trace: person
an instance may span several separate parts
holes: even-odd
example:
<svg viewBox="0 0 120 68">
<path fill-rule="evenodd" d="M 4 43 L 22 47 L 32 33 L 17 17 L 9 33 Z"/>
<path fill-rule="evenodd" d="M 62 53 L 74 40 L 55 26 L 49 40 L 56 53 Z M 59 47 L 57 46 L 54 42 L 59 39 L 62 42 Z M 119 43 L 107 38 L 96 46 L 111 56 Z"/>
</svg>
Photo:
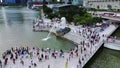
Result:
<svg viewBox="0 0 120 68">
<path fill-rule="evenodd" d="M 68 58 L 67 61 L 65 63 L 65 68 L 68 68 Z"/>
<path fill-rule="evenodd" d="M 64 54 L 63 50 L 60 50 L 60 57 L 63 56 L 63 52 Z"/>
<path fill-rule="evenodd" d="M 0 68 L 2 68 L 2 61 L 0 59 Z"/>
<path fill-rule="evenodd" d="M 38 64 L 34 63 L 34 67 L 38 66 L 36 65 Z"/>
<path fill-rule="evenodd" d="M 78 63 L 79 61 L 79 66 L 81 66 L 81 62 L 82 63 L 79 57 Z"/>
<path fill-rule="evenodd" d="M 48 65 L 48 68 L 50 68 L 50 65 Z"/>
<path fill-rule="evenodd" d="M 13 64 L 15 64 L 15 58 L 13 58 Z"/>
<path fill-rule="evenodd" d="M 41 55 L 42 60 L 44 57 L 43 52 Z"/>
<path fill-rule="evenodd" d="M 70 52 L 70 57 L 74 58 L 73 57 L 73 51 Z"/>
<path fill-rule="evenodd" d="M 9 58 L 5 58 L 4 65 L 7 65 L 8 59 Z"/>
<path fill-rule="evenodd" d="M 29 54 L 31 59 L 33 58 L 32 52 Z"/>
<path fill-rule="evenodd" d="M 28 67 L 31 68 L 31 66 Z"/>
<path fill-rule="evenodd" d="M 19 62 L 23 65 L 24 65 L 24 61 L 22 60 Z"/>
<path fill-rule="evenodd" d="M 39 62 L 42 62 L 42 58 L 40 57 L 38 57 Z"/>
<path fill-rule="evenodd" d="M 13 59 L 13 54 L 11 53 L 10 59 Z"/>
</svg>

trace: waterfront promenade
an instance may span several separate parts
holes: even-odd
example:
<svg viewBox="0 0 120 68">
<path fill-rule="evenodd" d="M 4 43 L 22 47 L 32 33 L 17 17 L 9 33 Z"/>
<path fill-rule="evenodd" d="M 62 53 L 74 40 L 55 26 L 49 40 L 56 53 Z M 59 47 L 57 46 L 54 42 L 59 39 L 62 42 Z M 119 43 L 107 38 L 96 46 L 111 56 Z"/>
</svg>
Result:
<svg viewBox="0 0 120 68">
<path fill-rule="evenodd" d="M 85 37 L 82 36 L 84 35 L 80 35 L 77 30 L 77 28 L 75 32 L 74 30 L 68 33 L 63 36 L 61 36 L 61 37 L 66 39 L 72 42 L 78 46 L 78 50 L 79 56 L 78 60 L 80 60 L 81 61 L 80 68 L 84 67 L 84 66 L 92 57 L 98 50 L 102 45 L 107 38 L 108 37 L 116 30 L 118 26 L 112 25 L 112 24 L 107 27 L 103 29 L 105 30 L 101 31 L 100 32 L 100 28 L 95 28 L 99 30 L 95 30 L 97 31 L 97 35 L 98 33 L 100 37 L 100 40 L 94 43 L 94 45 L 92 45 L 89 47 L 85 46 L 86 50 L 87 51 L 83 51 L 83 53 L 81 53 L 81 49 L 84 47 L 81 45 L 80 46 L 80 42 L 82 41 L 89 40 Z M 75 65 L 79 64 L 77 60 L 76 64 L 75 62 L 74 65 Z M 54 34 L 56 30 L 54 30 L 53 32 Z M 71 27 L 70 24 L 69 27 Z M 73 26 L 72 27 L 73 29 Z"/>
<path fill-rule="evenodd" d="M 91 58 L 102 45 L 107 38 L 109 36 L 115 31 L 117 27 L 115 25 L 111 25 L 107 26 L 104 30 L 105 31 L 100 31 L 98 30 L 95 35 L 100 35 L 96 37 L 96 41 L 97 40 L 96 42 L 95 39 L 93 43 L 90 43 L 88 38 L 85 36 L 79 34 L 78 31 L 70 30 L 72 31 L 67 34 L 63 36 L 62 37 L 69 40 L 70 41 L 71 41 L 76 44 L 76 45 L 78 48 L 78 56 L 76 56 L 76 52 L 74 50 L 77 50 L 75 49 L 74 48 L 73 53 L 75 55 L 71 56 L 70 57 L 71 52 L 67 53 L 64 53 L 64 58 L 62 57 L 58 57 L 58 55 L 56 59 L 50 56 L 49 55 L 49 59 L 45 60 L 45 59 L 41 62 L 40 63 L 36 57 L 38 56 L 33 56 L 35 57 L 31 59 L 29 58 L 26 59 L 25 56 L 23 59 L 25 64 L 23 65 L 18 62 L 20 62 L 20 58 L 19 56 L 17 61 L 16 59 L 16 64 L 15 64 L 11 61 L 9 60 L 11 59 L 8 59 L 9 61 L 7 65 L 6 64 L 5 68 L 29 68 L 31 60 L 37 64 L 37 66 L 30 67 L 33 68 L 41 68 L 39 67 L 46 68 L 83 68 L 84 66 Z M 55 28 L 52 32 L 54 33 L 56 31 Z M 89 44 L 85 43 L 87 39 L 88 43 Z M 50 28 L 49 27 L 49 31 L 47 28 L 46 32 L 48 30 L 49 32 Z M 93 28 L 93 32 L 95 31 Z M 3 62 L 5 61 L 3 60 L 2 60 Z M 38 31 L 40 31 L 39 29 Z M 83 42 L 84 40 L 84 44 Z M 93 34 L 94 36 L 94 33 Z"/>
</svg>

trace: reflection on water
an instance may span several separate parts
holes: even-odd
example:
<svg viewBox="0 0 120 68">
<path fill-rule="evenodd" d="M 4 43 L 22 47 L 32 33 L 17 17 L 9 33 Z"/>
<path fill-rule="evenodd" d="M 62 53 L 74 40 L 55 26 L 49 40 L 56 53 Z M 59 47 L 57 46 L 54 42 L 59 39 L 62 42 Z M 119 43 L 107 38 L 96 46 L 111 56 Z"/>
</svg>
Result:
<svg viewBox="0 0 120 68">
<path fill-rule="evenodd" d="M 26 8 L 1 8 L 0 11 L 0 53 L 1 53 L 9 48 L 11 48 L 13 46 L 28 46 L 33 47 L 33 46 L 46 48 L 48 47 L 54 49 L 58 49 L 69 50 L 70 48 L 74 48 L 74 45 L 68 42 L 69 41 L 64 41 L 58 38 L 57 39 L 54 35 L 50 35 L 53 37 L 47 41 L 42 41 L 42 39 L 46 37 L 48 33 L 44 32 L 33 32 L 32 29 L 32 23 L 36 16 L 37 18 L 38 16 L 38 12 L 30 10 Z"/>
</svg>

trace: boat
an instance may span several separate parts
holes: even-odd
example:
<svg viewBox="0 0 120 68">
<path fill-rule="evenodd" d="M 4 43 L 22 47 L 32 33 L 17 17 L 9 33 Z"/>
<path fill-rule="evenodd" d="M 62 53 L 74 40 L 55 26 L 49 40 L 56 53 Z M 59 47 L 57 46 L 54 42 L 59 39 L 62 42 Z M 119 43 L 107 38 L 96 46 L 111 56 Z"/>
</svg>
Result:
<svg viewBox="0 0 120 68">
<path fill-rule="evenodd" d="M 120 40 L 116 40 L 113 42 L 108 42 L 104 43 L 104 47 L 115 50 L 119 50 L 120 52 Z"/>
</svg>

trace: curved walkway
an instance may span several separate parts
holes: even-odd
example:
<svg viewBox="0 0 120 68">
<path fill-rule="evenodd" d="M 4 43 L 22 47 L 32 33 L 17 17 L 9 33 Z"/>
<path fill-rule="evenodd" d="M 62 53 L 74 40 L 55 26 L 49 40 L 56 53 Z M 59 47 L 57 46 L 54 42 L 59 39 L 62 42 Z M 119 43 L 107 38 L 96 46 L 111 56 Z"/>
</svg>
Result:
<svg viewBox="0 0 120 68">
<path fill-rule="evenodd" d="M 43 61 L 41 62 L 38 61 L 38 57 L 40 57 L 36 55 L 37 53 L 32 50 L 33 51 L 32 53 L 34 57 L 33 58 L 29 58 L 26 56 L 28 56 L 27 54 L 24 56 L 23 57 L 21 56 L 19 57 L 18 58 L 15 63 L 14 65 L 13 60 L 12 58 L 12 60 L 8 59 L 9 60 L 7 65 L 5 65 L 5 68 L 22 68 L 20 67 L 25 68 L 41 68 L 39 67 L 46 68 L 80 68 L 84 67 L 84 66 L 91 58 L 102 45 L 108 36 L 109 36 L 115 31 L 117 27 L 113 25 L 111 25 L 107 27 L 103 30 L 105 31 L 95 32 L 96 31 L 91 29 L 90 32 L 91 30 L 91 34 L 89 34 L 91 35 L 87 34 L 88 31 L 89 33 L 89 28 L 88 28 L 84 30 L 83 31 L 83 35 L 85 32 L 86 34 L 84 38 L 81 36 L 80 36 L 76 33 L 69 33 L 63 36 L 65 38 L 74 42 L 78 44 L 77 47 L 77 49 L 71 50 L 70 53 L 64 53 L 64 58 L 62 57 L 57 56 L 56 60 L 54 57 L 51 57 L 51 52 L 50 54 L 45 52 L 45 54 L 49 55 L 49 59 L 43 59 Z M 21 63 L 20 65 L 21 58 L 22 57 L 22 61 L 23 60 L 25 61 L 23 66 Z M 81 37 L 83 38 L 81 42 Z M 53 33 L 55 31 L 54 29 Z M 1 61 L 4 62 L 4 60 Z M 77 38 L 80 37 L 79 39 Z M 9 57 L 8 55 L 7 57 Z M 32 64 L 33 62 L 33 66 Z M 92 37 L 94 38 L 91 38 Z M 4 66 L 4 63 L 3 64 Z"/>
</svg>

